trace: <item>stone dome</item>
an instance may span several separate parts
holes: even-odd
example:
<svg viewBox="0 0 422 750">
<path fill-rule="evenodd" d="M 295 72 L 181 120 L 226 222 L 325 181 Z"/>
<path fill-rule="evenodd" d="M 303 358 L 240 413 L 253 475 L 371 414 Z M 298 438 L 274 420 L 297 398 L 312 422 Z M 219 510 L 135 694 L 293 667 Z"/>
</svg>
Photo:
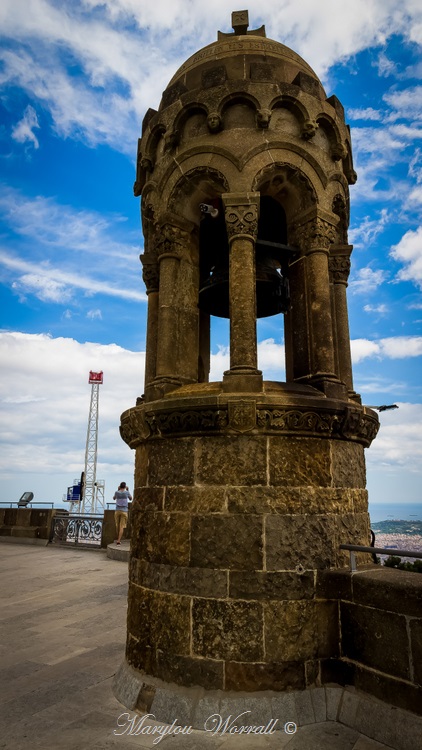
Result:
<svg viewBox="0 0 422 750">
<path fill-rule="evenodd" d="M 286 45 L 266 37 L 264 26 L 257 30 L 245 33 L 224 34 L 220 32 L 218 40 L 206 46 L 191 56 L 176 72 L 164 92 L 159 110 L 163 110 L 184 93 L 242 81 L 246 83 L 270 83 L 283 87 L 283 93 L 288 93 L 288 87 L 292 86 L 291 94 L 296 96 L 299 88 L 323 100 L 327 99 L 326 94 L 318 77 L 306 61 Z"/>
</svg>

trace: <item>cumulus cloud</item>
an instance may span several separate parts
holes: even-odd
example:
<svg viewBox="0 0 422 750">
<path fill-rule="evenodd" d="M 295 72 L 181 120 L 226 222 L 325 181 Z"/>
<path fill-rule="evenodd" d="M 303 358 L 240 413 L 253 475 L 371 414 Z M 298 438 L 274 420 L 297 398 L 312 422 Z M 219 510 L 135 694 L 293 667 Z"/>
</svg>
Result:
<svg viewBox="0 0 422 750">
<path fill-rule="evenodd" d="M 359 222 L 359 225 L 352 228 L 349 233 L 349 241 L 355 244 L 355 248 L 366 248 L 375 242 L 378 236 L 383 232 L 385 228 L 391 220 L 391 216 L 389 212 L 385 207 L 372 218 L 370 216 L 366 216 L 363 220 Z"/>
<path fill-rule="evenodd" d="M 0 384 L 0 401 L 2 405 L 0 420 L 1 445 L 0 472 L 4 482 L 13 479 L 16 487 L 16 475 L 21 476 L 22 492 L 35 483 L 37 491 L 35 500 L 58 501 L 68 486 L 83 468 L 90 395 L 88 376 L 89 370 L 104 371 L 104 382 L 100 390 L 98 462 L 97 477 L 105 480 L 110 492 L 121 475 L 131 477 L 133 473 L 133 454 L 120 438 L 119 431 L 120 413 L 134 405 L 142 391 L 144 360 L 144 353 L 128 351 L 116 345 L 82 344 L 72 339 L 2 331 L 0 335 L 0 356 L 7 368 Z"/>
<path fill-rule="evenodd" d="M 363 308 L 365 312 L 371 313 L 384 314 L 388 312 L 388 308 L 386 304 L 372 305 L 368 304 Z"/>
<path fill-rule="evenodd" d="M 404 267 L 398 272 L 397 279 L 405 281 L 412 281 L 422 289 L 422 225 L 416 230 L 408 230 L 398 244 L 392 247 L 391 254 L 393 258 L 403 263 Z"/>
<path fill-rule="evenodd" d="M 398 402 L 399 409 L 380 415 L 381 428 L 376 439 L 367 452 L 368 467 L 402 468 L 412 473 L 420 473 L 422 469 L 422 444 L 420 426 L 422 419 L 422 405 L 418 404 Z"/>
<path fill-rule="evenodd" d="M 401 359 L 417 357 L 422 355 L 422 337 L 418 336 L 401 336 L 395 337 L 383 338 L 378 340 L 358 339 L 351 340 L 352 361 L 356 364 L 367 358 L 388 359 Z"/>
<path fill-rule="evenodd" d="M 6 232 L 12 238 L 16 249 L 13 255 L 6 247 L 5 231 L 3 235 L 4 248 L 0 248 L 0 264 L 3 268 L 5 281 L 23 298 L 32 293 L 41 300 L 66 304 L 75 297 L 76 291 L 82 290 L 85 296 L 100 294 L 115 297 L 123 296 L 129 300 L 140 302 L 146 300 L 146 296 L 141 290 L 141 269 L 138 259 L 139 251 L 131 230 L 125 229 L 125 217 L 118 215 L 108 215 L 86 210 L 80 210 L 59 203 L 51 197 L 41 196 L 29 197 L 20 191 L 3 185 L 0 189 L 0 207 Z M 110 284 L 110 261 L 113 265 L 113 282 Z"/>
<path fill-rule="evenodd" d="M 356 271 L 351 279 L 349 286 L 353 294 L 369 294 L 375 291 L 386 279 L 386 272 L 381 269 L 374 270 L 368 266 Z"/>
<path fill-rule="evenodd" d="M 30 104 L 26 108 L 22 118 L 12 129 L 12 138 L 16 141 L 20 143 L 30 142 L 37 150 L 39 147 L 39 143 L 37 138 L 33 131 L 36 128 L 40 127 L 35 109 Z"/>
<path fill-rule="evenodd" d="M 5 36 L 13 40 L 14 49 L 4 49 L 2 56 L 3 64 L 0 81 L 18 85 L 49 109 L 57 132 L 62 135 L 82 138 L 91 145 L 106 143 L 126 152 L 147 106 L 157 106 L 161 92 L 181 62 L 200 47 L 215 40 L 217 28 L 230 32 L 232 4 L 229 0 L 216 0 L 211 4 L 196 0 L 159 0 L 150 4 L 131 0 L 75 0 L 73 4 L 43 0 L 3 0 L 0 10 L 0 24 Z M 376 0 L 369 4 L 364 0 L 357 0 L 352 4 L 344 2 L 327 2 L 321 6 L 313 0 L 305 0 L 299 5 L 293 0 L 267 0 L 264 8 L 259 0 L 251 0 L 249 6 L 251 26 L 266 23 L 268 35 L 293 47 L 324 77 L 331 66 L 352 56 L 369 46 L 383 44 L 392 33 L 403 34 L 405 39 L 414 38 L 421 14 L 418 6 L 410 0 L 403 0 L 399 7 L 393 0 Z M 392 70 L 382 53 L 378 64 L 383 72 Z M 84 75 L 74 75 L 77 67 Z"/>
</svg>

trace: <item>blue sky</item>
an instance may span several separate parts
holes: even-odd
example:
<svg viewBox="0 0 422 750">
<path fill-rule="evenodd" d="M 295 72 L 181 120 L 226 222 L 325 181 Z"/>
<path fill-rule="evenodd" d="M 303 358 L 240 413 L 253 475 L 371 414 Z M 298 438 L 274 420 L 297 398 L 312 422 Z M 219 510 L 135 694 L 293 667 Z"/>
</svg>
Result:
<svg viewBox="0 0 422 750">
<path fill-rule="evenodd" d="M 90 390 L 87 382 L 89 369 L 104 369 L 104 384 L 101 388 L 98 478 L 105 479 L 108 500 L 122 478 L 132 485 L 133 455 L 118 437 L 119 416 L 143 391 L 146 299 L 139 260 L 142 247 L 138 200 L 132 196 L 137 139 L 145 109 L 158 106 L 162 91 L 179 65 L 197 49 L 215 40 L 217 30 L 230 31 L 233 2 L 217 0 L 211 6 L 198 0 L 108 0 L 2 0 L 0 11 L 0 258 L 2 313 L 0 340 L 2 369 L 0 438 L 2 445 L 0 471 L 3 501 L 16 501 L 24 490 L 34 490 L 37 500 L 58 501 L 83 465 Z M 381 415 L 381 432 L 366 456 L 371 503 L 401 500 L 421 502 L 422 442 L 421 437 L 422 405 L 422 60 L 422 6 L 418 0 L 405 0 L 399 5 L 389 0 L 323 0 L 249 0 L 251 27 L 266 23 L 267 35 L 292 47 L 308 61 L 321 78 L 328 95 L 335 93 L 344 105 L 351 131 L 357 182 L 351 189 L 350 240 L 354 245 L 348 294 L 355 386 L 367 404 L 398 403 L 401 408 Z M 267 379 L 284 379 L 282 322 L 277 316 L 258 323 L 260 365 Z M 212 377 L 217 380 L 227 365 L 228 326 L 217 322 L 213 329 Z"/>
</svg>

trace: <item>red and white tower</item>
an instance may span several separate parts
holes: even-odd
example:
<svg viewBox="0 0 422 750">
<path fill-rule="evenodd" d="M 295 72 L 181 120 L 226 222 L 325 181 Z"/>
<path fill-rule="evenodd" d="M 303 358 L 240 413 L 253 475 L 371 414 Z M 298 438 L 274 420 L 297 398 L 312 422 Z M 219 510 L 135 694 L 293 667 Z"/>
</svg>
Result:
<svg viewBox="0 0 422 750">
<path fill-rule="evenodd" d="M 96 479 L 98 435 L 99 399 L 99 387 L 103 382 L 103 372 L 96 372 L 90 371 L 89 376 L 89 383 L 91 386 L 91 396 L 87 432 L 85 456 L 84 481 L 81 491 L 81 512 L 84 514 L 95 514 L 104 510 L 104 481 Z"/>
</svg>

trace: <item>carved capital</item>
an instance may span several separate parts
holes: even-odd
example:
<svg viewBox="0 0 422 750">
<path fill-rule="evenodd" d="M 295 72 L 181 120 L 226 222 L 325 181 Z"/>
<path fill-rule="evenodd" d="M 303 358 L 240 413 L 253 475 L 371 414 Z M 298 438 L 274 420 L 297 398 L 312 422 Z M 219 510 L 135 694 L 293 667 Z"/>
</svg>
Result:
<svg viewBox="0 0 422 750">
<path fill-rule="evenodd" d="M 158 264 L 155 262 L 145 262 L 143 259 L 144 256 L 141 256 L 143 267 L 142 273 L 144 282 L 146 287 L 147 294 L 152 293 L 150 292 L 158 291 L 159 287 L 159 273 Z"/>
<path fill-rule="evenodd" d="M 122 414 L 121 418 L 120 433 L 122 438 L 130 448 L 135 448 L 148 438 L 151 432 L 149 427 L 145 420 L 144 406 L 130 409 Z"/>
<path fill-rule="evenodd" d="M 334 226 L 328 222 L 318 217 L 306 223 L 292 228 L 290 237 L 290 241 L 293 246 L 298 246 L 304 252 L 314 249 L 320 249 L 329 250 L 330 246 L 336 241 L 337 237 L 336 230 Z"/>
<path fill-rule="evenodd" d="M 255 242 L 257 235 L 259 211 L 259 193 L 251 193 L 242 195 L 230 194 L 224 194 L 222 197 L 225 210 L 225 217 L 227 233 L 230 241 L 239 236 L 246 236 Z"/>
<path fill-rule="evenodd" d="M 351 264 L 349 255 L 329 255 L 329 266 L 330 280 L 335 283 L 341 283 L 346 284 L 349 276 Z"/>
<path fill-rule="evenodd" d="M 189 244 L 190 234 L 177 225 L 169 223 L 165 223 L 162 227 L 159 237 L 157 239 L 157 254 L 159 258 L 164 255 L 173 255 L 174 257 L 181 258 Z"/>
</svg>

